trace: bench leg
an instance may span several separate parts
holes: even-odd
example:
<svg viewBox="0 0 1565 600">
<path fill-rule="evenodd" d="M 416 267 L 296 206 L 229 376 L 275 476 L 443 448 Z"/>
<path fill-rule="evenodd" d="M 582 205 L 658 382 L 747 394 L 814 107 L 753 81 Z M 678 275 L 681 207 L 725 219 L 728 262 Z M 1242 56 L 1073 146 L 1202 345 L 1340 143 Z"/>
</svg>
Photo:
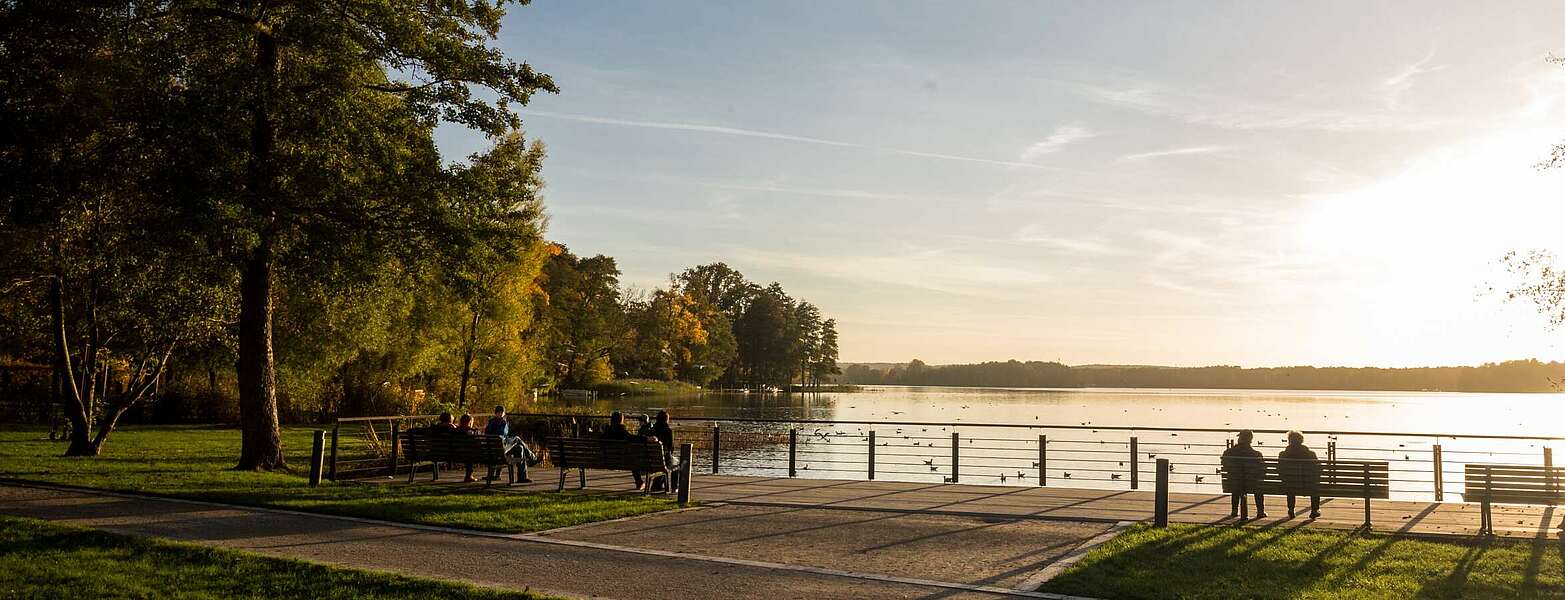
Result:
<svg viewBox="0 0 1565 600">
<path fill-rule="evenodd" d="M 586 484 L 585 469 L 578 469 L 579 477 L 579 485 L 580 489 L 585 489 Z"/>
<path fill-rule="evenodd" d="M 1486 499 L 1481 503 L 1480 528 L 1480 535 L 1493 535 L 1491 507 L 1491 503 Z"/>
<path fill-rule="evenodd" d="M 417 466 L 417 462 L 414 460 L 410 460 L 410 470 L 408 479 L 408 483 L 410 484 L 414 483 L 414 479 L 416 475 Z"/>
<path fill-rule="evenodd" d="M 559 484 L 556 492 L 563 492 L 568 470 L 561 467 L 559 477 Z"/>
</svg>

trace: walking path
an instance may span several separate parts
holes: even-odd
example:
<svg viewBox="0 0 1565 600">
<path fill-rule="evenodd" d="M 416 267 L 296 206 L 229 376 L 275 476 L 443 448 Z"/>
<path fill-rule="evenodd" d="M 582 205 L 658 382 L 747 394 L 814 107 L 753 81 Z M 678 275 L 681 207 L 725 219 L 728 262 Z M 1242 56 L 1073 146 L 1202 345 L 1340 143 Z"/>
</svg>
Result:
<svg viewBox="0 0 1565 600">
<path fill-rule="evenodd" d="M 1025 591 L 1005 586 L 1031 583 L 1026 577 L 1074 547 L 1071 535 L 1096 536 L 1103 527 L 1072 525 L 1079 529 L 957 532 L 972 550 L 989 553 L 994 540 L 1010 539 L 1007 553 L 1025 546 L 1031 549 L 998 562 L 1018 567 L 995 574 L 996 567 L 935 569 L 936 574 L 978 577 L 970 582 L 935 581 L 928 575 L 853 571 L 865 567 L 882 571 L 897 560 L 872 558 L 818 564 L 835 549 L 789 553 L 768 552 L 797 544 L 810 527 L 819 532 L 866 523 L 845 523 L 841 512 L 798 510 L 783 518 L 791 529 L 765 540 L 765 531 L 749 531 L 748 551 L 705 556 L 690 539 L 668 545 L 647 543 L 651 536 L 636 529 L 650 527 L 662 537 L 664 525 L 650 519 L 717 522 L 735 516 L 701 508 L 535 534 L 497 534 L 333 516 L 39 486 L 4 485 L 0 487 L 0 513 L 335 564 L 569 596 L 640 598 L 655 590 L 658 596 L 682 598 L 980 598 L 1025 597 L 1067 600 L 1065 596 Z M 952 521 L 942 526 L 925 522 L 919 534 L 936 540 L 945 528 L 983 529 L 970 518 L 930 517 Z M 912 539 L 887 545 L 919 553 L 927 540 Z M 880 522 L 882 540 L 907 527 L 902 523 Z M 667 549 L 618 545 L 627 540 Z M 1047 537 L 1031 542 L 1023 538 L 1041 534 Z M 956 545 L 945 549 L 960 554 Z"/>
<path fill-rule="evenodd" d="M 795 507 L 981 517 L 1052 519 L 1092 522 L 1149 521 L 1154 511 L 1152 490 L 1098 490 L 1085 488 L 998 486 L 693 474 L 692 497 L 705 504 L 720 503 L 750 506 Z M 1480 520 L 1477 503 L 1376 500 L 1371 503 L 1373 531 L 1412 534 L 1475 534 Z M 1561 517 L 1551 506 L 1493 506 L 1497 534 L 1510 537 L 1552 537 L 1558 533 Z M 1170 493 L 1169 498 L 1170 521 L 1201 524 L 1229 523 L 1230 500 L 1224 495 Z M 1363 503 L 1359 499 L 1323 499 L 1322 516 L 1311 525 L 1341 529 L 1357 529 L 1363 522 Z M 615 490 L 630 491 L 629 476 L 622 472 L 588 472 L 588 491 L 598 493 Z M 553 491 L 558 483 L 557 470 L 535 469 L 535 482 L 506 489 Z M 1283 496 L 1267 497 L 1268 518 L 1262 523 L 1288 518 Z M 573 472 L 565 489 L 574 490 L 578 485 Z M 1301 499 L 1300 515 L 1307 513 L 1307 499 Z"/>
</svg>

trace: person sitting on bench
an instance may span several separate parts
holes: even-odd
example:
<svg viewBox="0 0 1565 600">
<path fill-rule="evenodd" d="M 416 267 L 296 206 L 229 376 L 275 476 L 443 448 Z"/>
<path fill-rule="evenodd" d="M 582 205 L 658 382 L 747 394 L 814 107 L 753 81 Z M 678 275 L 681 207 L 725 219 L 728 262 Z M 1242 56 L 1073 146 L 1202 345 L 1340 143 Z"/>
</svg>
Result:
<svg viewBox="0 0 1565 600">
<path fill-rule="evenodd" d="M 631 435 L 624 422 L 624 415 L 618 411 L 613 411 L 610 416 L 610 422 L 601 435 L 601 439 L 635 442 L 645 441 L 645 438 Z M 642 487 L 643 483 L 642 473 L 638 470 L 632 470 L 631 472 L 635 485 L 638 490 Z"/>
<path fill-rule="evenodd" d="M 1238 433 L 1234 445 L 1226 449 L 1221 456 L 1222 467 L 1234 481 L 1240 482 L 1232 494 L 1230 517 L 1239 517 L 1241 509 L 1245 508 L 1244 490 L 1253 488 L 1256 508 L 1256 518 L 1263 518 L 1267 516 L 1264 510 L 1264 496 L 1260 489 L 1260 485 L 1264 477 L 1265 468 L 1261 460 L 1262 455 L 1251 446 L 1253 439 L 1253 432 L 1245 430 Z M 1247 515 L 1241 520 L 1247 520 Z"/>
<path fill-rule="evenodd" d="M 430 429 L 435 431 L 450 432 L 455 432 L 455 427 L 452 422 L 453 418 L 451 412 L 443 412 L 439 415 L 437 423 L 430 426 Z"/>
<path fill-rule="evenodd" d="M 498 436 L 502 438 L 506 455 L 519 471 L 518 483 L 531 483 L 532 481 L 528 476 L 528 467 L 533 466 L 541 462 L 536 455 L 523 441 L 519 436 L 509 436 L 509 425 L 503 405 L 496 405 L 492 415 L 486 424 L 483 434 Z M 498 466 L 492 466 L 489 476 L 490 480 L 498 478 Z"/>
<path fill-rule="evenodd" d="M 1316 454 L 1304 444 L 1304 437 L 1301 431 L 1289 431 L 1287 434 L 1288 446 L 1278 454 L 1280 474 L 1285 487 L 1290 492 L 1285 496 L 1289 518 L 1294 517 L 1296 503 L 1294 491 L 1310 490 L 1310 511 L 1309 518 L 1316 519 L 1320 517 L 1320 499 L 1317 488 L 1320 472 L 1320 463 Z"/>
<path fill-rule="evenodd" d="M 650 435 L 660 441 L 664 458 L 664 463 L 671 472 L 677 472 L 678 466 L 674 464 L 672 452 L 674 441 L 670 421 L 670 416 L 666 410 L 659 410 L 656 414 L 654 423 L 650 429 Z M 671 481 L 664 481 L 668 479 L 660 475 L 652 482 L 652 492 L 662 491 L 666 488 L 668 492 L 676 492 L 678 488 L 678 476 L 673 477 Z"/>
<path fill-rule="evenodd" d="M 482 434 L 482 431 L 473 426 L 473 417 L 469 414 L 464 413 L 459 419 L 458 424 L 455 428 L 455 432 L 465 435 L 476 436 Z M 463 465 L 465 469 L 464 483 L 475 482 L 476 480 L 473 476 L 474 465 L 470 462 Z"/>
</svg>

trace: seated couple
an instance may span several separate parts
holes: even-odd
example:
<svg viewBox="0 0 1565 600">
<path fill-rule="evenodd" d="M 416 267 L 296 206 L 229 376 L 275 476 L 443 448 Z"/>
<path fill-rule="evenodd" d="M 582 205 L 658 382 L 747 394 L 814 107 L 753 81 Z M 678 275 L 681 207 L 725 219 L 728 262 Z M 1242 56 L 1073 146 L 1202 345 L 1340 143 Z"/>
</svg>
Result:
<svg viewBox="0 0 1565 600">
<path fill-rule="evenodd" d="M 452 416 L 450 412 L 441 413 L 438 421 L 431 429 L 471 435 L 492 435 L 501 437 L 504 445 L 504 452 L 508 463 L 518 469 L 518 483 L 531 483 L 527 469 L 543 461 L 520 437 L 510 435 L 508 420 L 503 406 L 495 405 L 493 413 L 482 430 L 473 427 L 473 417 L 469 414 L 463 414 L 457 424 L 452 425 Z M 473 464 L 466 464 L 464 482 L 472 482 L 477 480 L 473 477 Z M 491 481 L 497 479 L 499 466 L 491 466 L 486 480 Z"/>
</svg>

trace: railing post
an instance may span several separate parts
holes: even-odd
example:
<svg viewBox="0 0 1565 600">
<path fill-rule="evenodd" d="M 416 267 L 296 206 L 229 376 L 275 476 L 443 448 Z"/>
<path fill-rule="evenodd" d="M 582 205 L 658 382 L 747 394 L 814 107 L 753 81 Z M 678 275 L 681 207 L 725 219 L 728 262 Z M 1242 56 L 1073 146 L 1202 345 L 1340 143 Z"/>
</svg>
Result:
<svg viewBox="0 0 1565 600">
<path fill-rule="evenodd" d="M 875 458 L 876 434 L 874 430 L 870 430 L 868 434 L 868 480 L 875 480 Z"/>
<path fill-rule="evenodd" d="M 1139 485 L 1138 452 L 1138 440 L 1136 436 L 1132 436 L 1129 443 L 1130 453 L 1130 489 L 1138 489 Z"/>
<path fill-rule="evenodd" d="M 390 465 L 388 475 L 394 477 L 396 472 L 399 456 L 400 426 L 400 422 L 392 421 L 391 430 Z"/>
<path fill-rule="evenodd" d="M 673 476 L 677 481 L 678 488 L 677 497 L 677 504 L 682 507 L 688 505 L 690 498 L 690 479 L 693 445 L 689 443 L 680 444 L 679 456 L 680 462 L 680 468 Z"/>
<path fill-rule="evenodd" d="M 1435 502 L 1443 501 L 1443 463 L 1442 446 L 1438 443 L 1433 445 L 1432 454 L 1434 473 L 1434 490 Z"/>
<path fill-rule="evenodd" d="M 797 432 L 797 428 L 790 428 L 789 435 L 788 473 L 790 477 L 796 477 Z"/>
<path fill-rule="evenodd" d="M 952 472 L 951 479 L 951 483 L 958 483 L 959 479 L 959 445 L 960 441 L 958 432 L 953 431 L 951 435 L 951 466 Z"/>
<path fill-rule="evenodd" d="M 1166 527 L 1168 523 L 1168 499 L 1169 459 L 1156 459 L 1157 472 L 1155 476 L 1155 510 L 1154 525 L 1158 527 Z"/>
<path fill-rule="evenodd" d="M 326 430 L 314 430 L 313 435 L 312 451 L 310 460 L 309 483 L 310 486 L 317 486 L 321 483 L 323 466 Z"/>
<path fill-rule="evenodd" d="M 1327 463 L 1330 467 L 1329 472 L 1331 475 L 1327 483 L 1335 484 L 1336 472 L 1335 466 L 1336 460 L 1336 441 L 1329 441 L 1327 449 Z"/>
<path fill-rule="evenodd" d="M 329 478 L 334 483 L 337 479 L 338 445 L 340 422 L 334 424 L 331 434 L 330 461 Z"/>
<path fill-rule="evenodd" d="M 1545 446 L 1543 448 L 1543 460 L 1546 488 L 1550 496 L 1555 495 L 1556 489 L 1556 481 L 1553 473 L 1552 464 L 1552 448 Z"/>
<path fill-rule="evenodd" d="M 718 425 L 714 424 L 712 428 L 712 451 L 711 453 L 712 463 L 711 467 L 713 475 L 719 473 L 720 446 L 720 430 Z"/>
<path fill-rule="evenodd" d="M 1039 486 L 1046 486 L 1047 477 L 1046 473 L 1047 453 L 1047 436 L 1041 433 L 1038 437 L 1038 478 Z"/>
<path fill-rule="evenodd" d="M 1368 462 L 1364 462 L 1362 466 L 1364 505 L 1364 527 L 1367 532 L 1371 527 L 1371 500 L 1370 467 Z"/>
</svg>

